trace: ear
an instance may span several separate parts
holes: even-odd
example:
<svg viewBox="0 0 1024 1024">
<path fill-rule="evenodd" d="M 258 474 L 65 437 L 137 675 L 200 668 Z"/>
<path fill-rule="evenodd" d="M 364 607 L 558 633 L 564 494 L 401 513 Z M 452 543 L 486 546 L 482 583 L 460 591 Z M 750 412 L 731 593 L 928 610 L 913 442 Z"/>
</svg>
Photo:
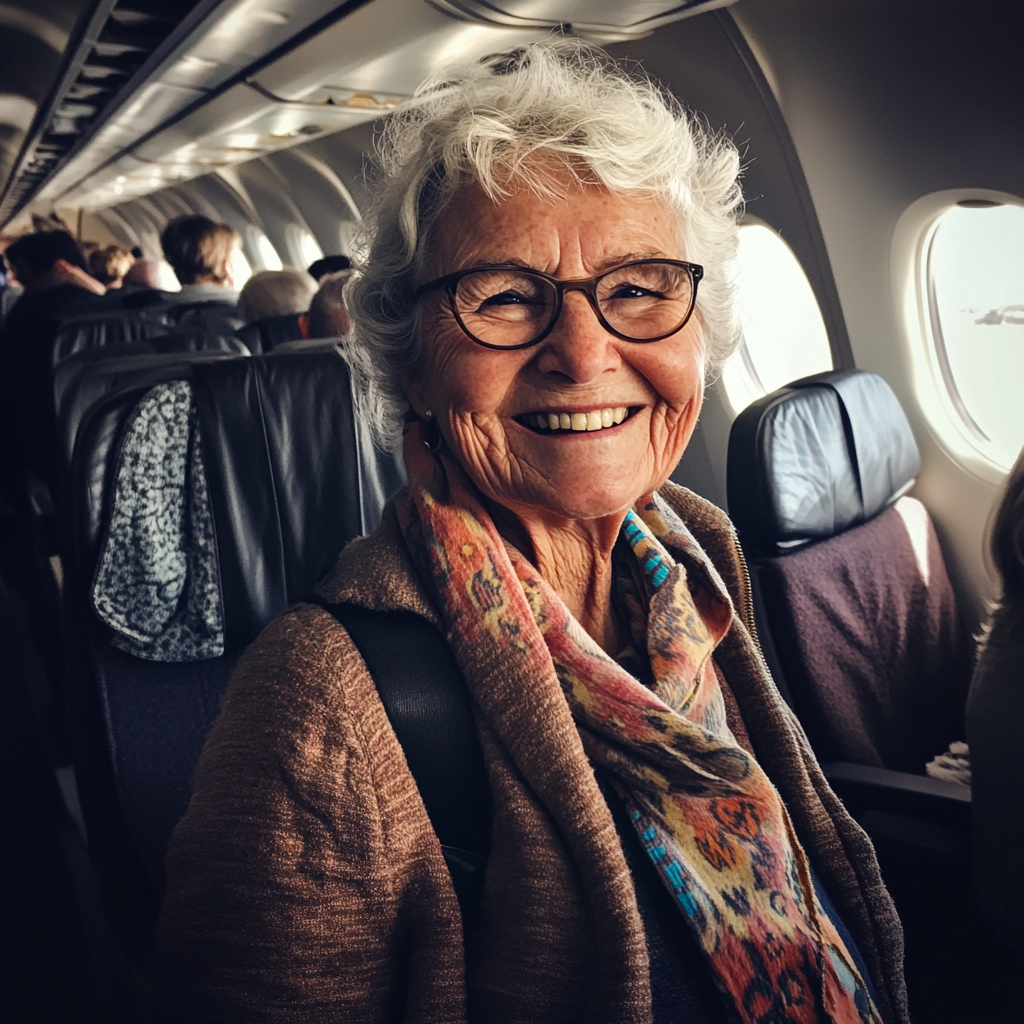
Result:
<svg viewBox="0 0 1024 1024">
<path fill-rule="evenodd" d="M 402 388 L 414 412 L 422 419 L 426 419 L 426 412 L 430 407 L 422 381 L 418 378 L 403 378 Z"/>
</svg>

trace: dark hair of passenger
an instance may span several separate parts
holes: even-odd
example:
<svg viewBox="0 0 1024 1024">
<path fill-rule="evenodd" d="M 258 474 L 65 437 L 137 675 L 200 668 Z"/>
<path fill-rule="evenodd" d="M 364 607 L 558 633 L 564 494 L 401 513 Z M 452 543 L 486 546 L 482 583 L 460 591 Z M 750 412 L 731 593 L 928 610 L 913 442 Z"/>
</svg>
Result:
<svg viewBox="0 0 1024 1024">
<path fill-rule="evenodd" d="M 315 261 L 309 266 L 307 273 L 319 282 L 327 275 L 351 269 L 351 262 L 350 257 L 340 254 L 323 257 Z"/>
<path fill-rule="evenodd" d="M 227 224 L 215 222 L 200 214 L 173 219 L 165 228 L 161 235 L 161 244 L 165 257 L 182 285 L 201 283 L 225 284 L 230 276 L 230 262 L 233 251 L 239 240 L 238 234 Z"/>
<path fill-rule="evenodd" d="M 1024 453 L 1023 451 L 1006 479 L 1001 500 L 993 522 L 990 543 L 991 554 L 1002 581 L 1001 605 L 1004 609 L 1011 604 L 1020 608 L 1024 605 Z"/>
<path fill-rule="evenodd" d="M 86 261 L 78 244 L 71 235 L 63 231 L 48 231 L 26 235 L 13 242 L 6 251 L 7 258 L 22 284 L 28 279 L 50 273 L 57 261 L 62 260 L 88 273 Z"/>
</svg>

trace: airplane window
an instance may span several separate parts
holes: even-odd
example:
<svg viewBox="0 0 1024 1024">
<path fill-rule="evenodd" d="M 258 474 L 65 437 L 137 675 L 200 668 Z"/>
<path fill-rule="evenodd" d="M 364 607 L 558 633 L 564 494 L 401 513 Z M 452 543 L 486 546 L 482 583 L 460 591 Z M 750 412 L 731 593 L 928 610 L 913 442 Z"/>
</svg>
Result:
<svg viewBox="0 0 1024 1024">
<path fill-rule="evenodd" d="M 266 235 L 257 232 L 256 241 L 257 252 L 263 265 L 262 269 L 277 271 L 283 269 L 283 263 L 278 253 Z"/>
<path fill-rule="evenodd" d="M 324 256 L 323 251 L 313 236 L 307 231 L 301 229 L 298 233 L 298 247 L 301 255 L 303 267 L 307 267 Z"/>
<path fill-rule="evenodd" d="M 739 263 L 739 303 L 744 342 L 722 369 L 722 383 L 728 402 L 737 413 L 758 398 L 798 378 L 833 369 L 833 362 L 826 329 L 811 286 L 796 256 L 776 232 L 760 223 L 740 226 Z"/>
<path fill-rule="evenodd" d="M 160 290 L 168 292 L 176 292 L 181 290 L 181 285 L 169 263 L 162 259 L 158 261 L 157 275 L 158 273 L 158 286 Z"/>
<path fill-rule="evenodd" d="M 252 275 L 253 271 L 252 266 L 240 248 L 236 248 L 232 256 L 231 265 L 232 277 L 235 290 L 240 290 Z"/>
<path fill-rule="evenodd" d="M 932 335 L 941 374 L 951 399 L 975 444 L 997 463 L 1008 469 L 1015 461 L 1024 440 L 1024 404 L 1019 391 L 1024 376 L 1024 206 L 969 203 L 948 209 L 937 221 L 927 252 L 927 283 Z"/>
</svg>

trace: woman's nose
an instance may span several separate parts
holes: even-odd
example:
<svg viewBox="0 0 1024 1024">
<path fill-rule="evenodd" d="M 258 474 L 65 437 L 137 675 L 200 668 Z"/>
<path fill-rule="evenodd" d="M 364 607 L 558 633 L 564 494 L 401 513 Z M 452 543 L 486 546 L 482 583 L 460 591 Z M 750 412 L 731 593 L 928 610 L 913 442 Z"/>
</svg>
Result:
<svg viewBox="0 0 1024 1024">
<path fill-rule="evenodd" d="M 579 292 L 568 292 L 565 297 L 558 321 L 543 345 L 543 350 L 538 360 L 538 368 L 545 373 L 561 373 L 575 383 L 588 383 L 603 373 L 617 369 L 621 363 L 616 338 L 603 327 L 586 296 Z"/>
</svg>

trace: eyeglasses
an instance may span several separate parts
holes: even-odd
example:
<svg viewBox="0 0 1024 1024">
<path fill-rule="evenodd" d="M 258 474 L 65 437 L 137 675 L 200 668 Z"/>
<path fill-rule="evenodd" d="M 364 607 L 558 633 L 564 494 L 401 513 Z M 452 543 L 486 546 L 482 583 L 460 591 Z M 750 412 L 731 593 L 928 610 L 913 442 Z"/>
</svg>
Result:
<svg viewBox="0 0 1024 1024">
<path fill-rule="evenodd" d="M 584 292 L 601 325 L 618 339 L 641 343 L 659 341 L 681 330 L 693 313 L 698 283 L 705 273 L 701 265 L 666 259 L 648 259 L 625 263 L 588 280 L 561 281 L 542 272 L 513 265 L 470 268 L 441 277 L 420 287 L 415 296 L 417 300 L 430 291 L 446 289 L 455 318 L 464 332 L 476 343 L 491 349 L 521 349 L 540 343 L 553 330 L 561 312 L 566 291 Z"/>
</svg>

